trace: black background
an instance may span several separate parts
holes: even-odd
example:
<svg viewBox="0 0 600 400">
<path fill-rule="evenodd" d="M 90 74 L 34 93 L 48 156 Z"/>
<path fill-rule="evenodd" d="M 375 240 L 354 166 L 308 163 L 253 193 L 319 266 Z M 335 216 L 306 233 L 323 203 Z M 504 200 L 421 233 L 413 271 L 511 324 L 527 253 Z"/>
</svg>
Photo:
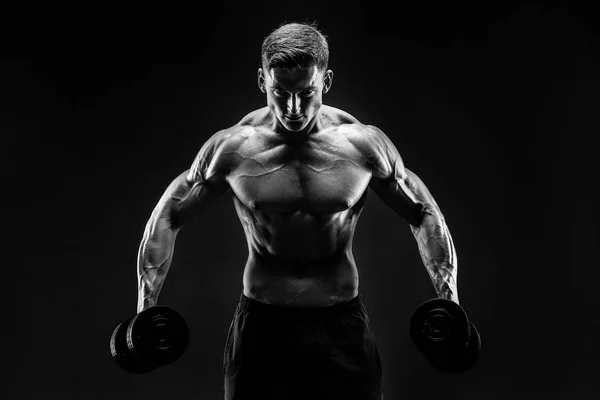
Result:
<svg viewBox="0 0 600 400">
<path fill-rule="evenodd" d="M 401 2 L 393 7 L 377 1 L 336 3 L 214 3 L 208 9 L 196 2 L 91 2 L 37 6 L 25 3 L 3 13 L 0 72 L 0 121 L 5 169 L 18 183 L 4 192 L 7 234 L 25 244 L 8 252 L 20 255 L 16 277 L 16 341 L 17 388 L 19 399 L 222 399 L 222 352 L 226 333 L 241 290 L 241 275 L 247 254 L 246 242 L 229 196 L 179 233 L 173 265 L 159 301 L 178 309 L 186 318 L 193 336 L 189 349 L 178 363 L 143 376 L 129 376 L 113 364 L 107 343 L 116 324 L 136 312 L 136 255 L 145 223 L 162 192 L 176 175 L 188 168 L 202 143 L 217 130 L 233 125 L 247 113 L 266 104 L 255 83 L 262 39 L 282 22 L 315 20 L 330 40 L 330 67 L 335 71 L 334 85 L 324 101 L 386 131 L 398 148 L 407 166 L 424 180 L 444 212 L 458 251 L 460 300 L 482 334 L 483 350 L 477 367 L 462 375 L 445 375 L 431 368 L 410 342 L 407 323 L 416 306 L 435 295 L 407 225 L 371 193 L 355 235 L 354 251 L 361 275 L 361 288 L 383 359 L 385 399 L 518 399 L 525 398 L 568 399 L 598 396 L 598 297 L 596 136 L 600 126 L 600 36 L 592 9 L 576 5 L 511 2 L 432 6 Z"/>
</svg>

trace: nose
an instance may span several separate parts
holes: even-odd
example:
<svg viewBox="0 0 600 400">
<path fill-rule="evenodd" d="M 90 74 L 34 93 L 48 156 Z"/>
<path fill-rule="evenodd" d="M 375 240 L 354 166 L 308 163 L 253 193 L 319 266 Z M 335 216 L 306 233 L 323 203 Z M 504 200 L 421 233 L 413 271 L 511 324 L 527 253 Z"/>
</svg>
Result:
<svg viewBox="0 0 600 400">
<path fill-rule="evenodd" d="M 293 95 L 288 99 L 287 110 L 288 114 L 293 115 L 298 115 L 300 112 L 300 100 L 299 96 L 295 95 Z"/>
</svg>

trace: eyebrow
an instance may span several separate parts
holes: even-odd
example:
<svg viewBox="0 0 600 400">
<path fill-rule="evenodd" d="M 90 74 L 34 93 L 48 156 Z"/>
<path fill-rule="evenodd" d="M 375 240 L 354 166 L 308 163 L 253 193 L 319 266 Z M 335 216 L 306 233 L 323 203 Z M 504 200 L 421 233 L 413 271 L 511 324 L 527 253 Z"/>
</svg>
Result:
<svg viewBox="0 0 600 400">
<path fill-rule="evenodd" d="M 273 84 L 271 87 L 274 89 L 280 90 L 284 90 L 285 92 L 285 89 L 280 86 L 276 84 Z M 309 90 L 313 90 L 317 88 L 317 86 L 311 85 L 302 90 L 303 91 Z"/>
</svg>

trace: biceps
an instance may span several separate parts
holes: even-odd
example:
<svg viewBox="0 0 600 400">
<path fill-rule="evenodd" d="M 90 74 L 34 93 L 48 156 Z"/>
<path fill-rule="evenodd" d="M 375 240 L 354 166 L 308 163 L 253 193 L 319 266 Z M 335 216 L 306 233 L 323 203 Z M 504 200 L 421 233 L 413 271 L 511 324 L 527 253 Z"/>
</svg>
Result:
<svg viewBox="0 0 600 400">
<path fill-rule="evenodd" d="M 169 221 L 172 228 L 177 229 L 197 216 L 201 211 L 214 203 L 224 194 L 228 187 L 226 183 L 222 184 L 213 184 L 200 180 L 191 181 L 187 178 L 190 178 L 189 169 L 178 176 L 169 186 L 161 199 L 163 214 Z"/>
<path fill-rule="evenodd" d="M 418 200 L 420 202 L 428 206 L 438 208 L 437 204 L 434 199 L 430 192 L 426 186 L 420 178 L 414 173 L 407 168 L 405 168 L 406 176 L 405 180 L 405 184 Z"/>
<path fill-rule="evenodd" d="M 403 176 L 397 176 L 387 179 L 372 179 L 370 185 L 383 202 L 405 221 L 416 227 L 420 226 L 423 219 L 423 210 L 432 206 L 437 207 L 430 193 L 422 181 L 412 172 L 405 167 Z"/>
</svg>

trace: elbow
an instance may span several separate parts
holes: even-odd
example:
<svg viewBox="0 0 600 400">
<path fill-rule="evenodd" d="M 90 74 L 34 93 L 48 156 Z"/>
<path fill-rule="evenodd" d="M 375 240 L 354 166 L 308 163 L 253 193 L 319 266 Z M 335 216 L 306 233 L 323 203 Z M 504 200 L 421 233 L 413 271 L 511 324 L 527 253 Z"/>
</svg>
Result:
<svg viewBox="0 0 600 400">
<path fill-rule="evenodd" d="M 415 203 L 415 204 L 411 211 L 404 219 L 411 225 L 411 228 L 416 229 L 420 228 L 422 226 L 423 222 L 427 215 L 425 212 L 425 206 L 420 203 Z"/>
<path fill-rule="evenodd" d="M 186 219 L 182 210 L 173 207 L 163 216 L 165 223 L 170 229 L 174 231 L 178 231 L 184 224 Z"/>
<path fill-rule="evenodd" d="M 160 232 L 171 231 L 176 231 L 181 227 L 183 218 L 181 217 L 181 213 L 172 202 L 165 202 L 156 208 L 147 224 L 147 229 L 149 234 L 152 235 L 160 234 Z"/>
<path fill-rule="evenodd" d="M 443 217 L 437 206 L 433 205 L 429 203 L 415 203 L 413 210 L 411 214 L 411 218 L 408 222 L 412 225 L 413 228 L 418 229 L 429 223 L 426 221 L 431 221 L 431 217 L 435 220 L 443 220 Z"/>
</svg>

